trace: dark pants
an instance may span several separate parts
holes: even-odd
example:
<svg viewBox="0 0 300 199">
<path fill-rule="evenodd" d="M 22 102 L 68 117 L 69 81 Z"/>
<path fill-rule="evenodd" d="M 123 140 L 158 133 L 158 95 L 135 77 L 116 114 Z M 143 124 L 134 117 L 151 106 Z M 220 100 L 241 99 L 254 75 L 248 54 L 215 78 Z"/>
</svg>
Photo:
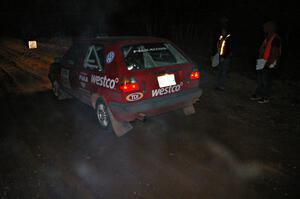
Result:
<svg viewBox="0 0 300 199">
<path fill-rule="evenodd" d="M 258 70 L 257 73 L 257 87 L 255 93 L 257 96 L 262 97 L 269 98 L 271 94 L 272 82 L 272 70 L 270 69 L 265 69 L 261 70 Z"/>
<path fill-rule="evenodd" d="M 229 68 L 230 62 L 230 58 L 225 58 L 224 60 L 223 57 L 220 61 L 219 65 L 218 66 L 217 84 L 217 87 L 222 88 L 226 87 L 225 86 L 225 82 L 227 78 L 227 73 Z"/>
</svg>

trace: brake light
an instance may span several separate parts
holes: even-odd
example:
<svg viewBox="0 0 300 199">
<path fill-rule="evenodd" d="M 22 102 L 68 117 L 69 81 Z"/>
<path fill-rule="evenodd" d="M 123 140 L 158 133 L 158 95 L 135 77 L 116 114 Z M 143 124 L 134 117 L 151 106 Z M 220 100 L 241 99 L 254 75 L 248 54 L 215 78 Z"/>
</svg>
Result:
<svg viewBox="0 0 300 199">
<path fill-rule="evenodd" d="M 201 78 L 200 77 L 200 72 L 198 71 L 193 71 L 190 75 L 190 79 L 193 80 Z"/>
<path fill-rule="evenodd" d="M 120 86 L 120 90 L 124 92 L 136 91 L 140 89 L 139 84 L 134 80 L 136 79 L 131 78 L 130 80 L 126 79 L 124 80 L 122 85 Z"/>
</svg>

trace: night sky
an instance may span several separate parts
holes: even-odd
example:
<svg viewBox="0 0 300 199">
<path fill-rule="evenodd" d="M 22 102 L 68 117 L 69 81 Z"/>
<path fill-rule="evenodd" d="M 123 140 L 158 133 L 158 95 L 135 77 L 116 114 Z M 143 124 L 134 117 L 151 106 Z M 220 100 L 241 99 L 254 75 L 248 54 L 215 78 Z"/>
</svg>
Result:
<svg viewBox="0 0 300 199">
<path fill-rule="evenodd" d="M 35 32 L 42 35 L 51 35 L 59 33 L 70 34 L 74 34 L 84 31 L 94 31 L 118 34 L 146 34 L 146 24 L 157 24 L 162 34 L 168 26 L 182 24 L 195 24 L 199 25 L 207 23 L 212 23 L 219 17 L 224 15 L 229 17 L 233 26 L 240 26 L 235 29 L 242 29 L 253 28 L 259 26 L 265 21 L 272 18 L 292 32 L 299 17 L 299 8 L 288 1 L 269 0 L 256 2 L 250 1 L 233 0 L 220 2 L 216 1 L 193 1 L 189 0 L 181 1 L 160 1 L 156 0 L 148 1 L 133 0 L 129 1 L 114 0 L 112 1 L 94 0 L 90 1 L 70 0 L 61 1 L 57 0 L 49 0 L 47 1 L 35 0 L 28 1 L 4 0 L 0 2 L 1 18 L 1 22 L 5 28 L 2 28 L 2 34 L 18 34 L 21 32 Z"/>
<path fill-rule="evenodd" d="M 207 55 L 211 53 L 209 49 L 212 44 L 212 40 L 219 32 L 219 22 L 221 17 L 225 16 L 229 19 L 229 23 L 235 43 L 235 51 L 237 56 L 246 56 L 252 59 L 256 56 L 257 49 L 263 39 L 262 24 L 269 20 L 275 20 L 280 26 L 279 32 L 283 42 L 283 61 L 288 56 L 293 58 L 297 61 L 296 57 L 300 54 L 297 45 L 298 39 L 300 11 L 298 6 L 290 1 L 268 0 L 258 2 L 241 0 L 217 1 L 193 1 L 189 0 L 181 1 L 166 1 L 158 0 L 144 1 L 138 0 L 124 1 L 118 0 L 110 1 L 92 0 L 88 1 L 70 0 L 58 1 L 60 0 L 49 0 L 47 1 L 35 0 L 28 1 L 4 0 L 0 2 L 1 16 L 1 35 L 11 37 L 20 37 L 24 39 L 43 37 L 53 37 L 70 36 L 75 37 L 82 36 L 109 35 L 147 35 L 163 37 L 167 38 L 178 43 L 182 42 L 184 46 L 185 44 L 198 42 Z"/>
</svg>

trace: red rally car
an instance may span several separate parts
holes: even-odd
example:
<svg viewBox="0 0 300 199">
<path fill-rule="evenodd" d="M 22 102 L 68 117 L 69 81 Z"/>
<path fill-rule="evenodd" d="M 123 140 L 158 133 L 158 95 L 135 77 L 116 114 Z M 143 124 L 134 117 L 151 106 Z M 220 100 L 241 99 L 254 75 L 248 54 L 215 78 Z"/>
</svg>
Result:
<svg viewBox="0 0 300 199">
<path fill-rule="evenodd" d="M 171 42 L 165 39 L 149 37 L 103 37 L 101 38 L 89 39 L 76 41 L 62 58 L 58 60 L 50 66 L 49 74 L 49 78 L 52 84 L 54 95 L 60 99 L 64 99 L 70 97 L 74 97 L 94 108 L 100 124 L 106 128 L 112 128 L 119 137 L 133 128 L 129 122 L 137 119 L 141 119 L 178 109 L 182 109 L 187 116 L 195 112 L 193 105 L 201 96 L 202 91 L 199 87 L 199 83 L 200 73 L 197 66 L 187 57 Z"/>
</svg>

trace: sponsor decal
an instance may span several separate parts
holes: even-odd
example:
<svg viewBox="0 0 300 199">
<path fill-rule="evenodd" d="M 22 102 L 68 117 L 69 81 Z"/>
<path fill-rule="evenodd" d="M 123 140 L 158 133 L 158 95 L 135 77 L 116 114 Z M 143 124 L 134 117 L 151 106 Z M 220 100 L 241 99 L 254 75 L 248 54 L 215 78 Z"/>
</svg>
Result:
<svg viewBox="0 0 300 199">
<path fill-rule="evenodd" d="M 143 98 L 144 94 L 143 96 L 143 93 L 139 92 L 137 92 L 129 94 L 126 98 L 126 100 L 132 102 L 133 101 L 137 101 Z"/>
<path fill-rule="evenodd" d="M 115 89 L 116 84 L 120 81 L 119 80 L 118 78 L 112 79 L 111 79 L 106 76 L 104 76 L 92 75 L 91 78 L 91 83 L 96 84 L 98 86 L 99 86 L 110 89 Z"/>
<path fill-rule="evenodd" d="M 147 52 L 160 51 L 167 50 L 167 48 L 165 47 L 161 47 L 159 48 L 155 48 L 141 49 L 133 50 L 133 53 L 143 53 Z"/>
<path fill-rule="evenodd" d="M 113 51 L 111 51 L 107 54 L 106 59 L 106 63 L 108 64 L 112 62 L 114 60 L 115 54 Z"/>
<path fill-rule="evenodd" d="M 79 74 L 79 80 L 87 83 L 88 81 L 88 76 L 85 75 L 87 74 Z"/>
<path fill-rule="evenodd" d="M 83 88 L 85 88 L 89 80 L 88 81 L 88 77 L 86 73 L 80 73 L 79 76 L 80 86 Z"/>
<path fill-rule="evenodd" d="M 165 47 L 158 47 L 160 48 L 156 48 L 142 49 L 138 49 L 133 51 L 133 53 L 141 53 L 148 52 L 159 51 L 163 51 L 168 49 Z"/>
<path fill-rule="evenodd" d="M 152 90 L 152 97 L 162 96 L 163 95 L 175 93 L 181 90 L 182 85 L 183 87 L 183 82 L 182 82 L 179 84 L 174 85 L 161 88 Z"/>
</svg>

